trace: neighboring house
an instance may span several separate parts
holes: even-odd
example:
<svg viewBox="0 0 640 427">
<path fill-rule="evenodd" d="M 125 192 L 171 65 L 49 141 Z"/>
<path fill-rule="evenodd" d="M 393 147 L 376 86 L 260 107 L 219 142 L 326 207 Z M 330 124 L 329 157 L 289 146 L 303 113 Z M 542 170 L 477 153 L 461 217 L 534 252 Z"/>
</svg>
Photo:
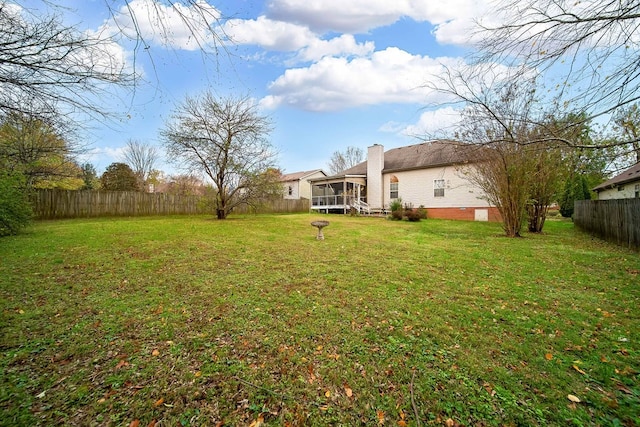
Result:
<svg viewBox="0 0 640 427">
<path fill-rule="evenodd" d="M 311 194 L 310 179 L 327 176 L 325 172 L 317 168 L 316 170 L 299 172 L 282 175 L 281 180 L 283 188 L 284 199 L 311 199 Z"/>
<path fill-rule="evenodd" d="M 598 200 L 636 198 L 640 198 L 640 162 L 620 174 L 599 185 L 592 190 L 598 193 Z"/>
<path fill-rule="evenodd" d="M 483 192 L 464 178 L 465 171 L 473 167 L 472 153 L 453 144 L 440 141 L 434 141 L 425 143 L 392 149 L 384 152 L 384 146 L 376 144 L 368 148 L 366 161 L 344 171 L 338 175 L 312 179 L 312 199 L 311 210 L 330 213 L 347 213 L 353 207 L 361 212 L 376 213 L 387 213 L 391 202 L 400 198 L 403 204 L 409 204 L 415 208 L 422 207 L 427 209 L 429 218 L 438 218 L 493 221 L 500 218 L 497 208 L 490 206 L 483 196 Z"/>
</svg>

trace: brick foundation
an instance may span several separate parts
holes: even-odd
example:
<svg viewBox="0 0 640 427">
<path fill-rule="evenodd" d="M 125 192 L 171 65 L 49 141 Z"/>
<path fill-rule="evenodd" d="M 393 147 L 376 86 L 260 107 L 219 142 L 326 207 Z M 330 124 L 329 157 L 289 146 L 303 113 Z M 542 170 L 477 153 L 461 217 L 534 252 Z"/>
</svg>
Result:
<svg viewBox="0 0 640 427">
<path fill-rule="evenodd" d="M 427 208 L 428 219 L 429 218 L 475 221 L 475 213 L 476 209 L 488 211 L 488 220 L 491 222 L 498 222 L 502 220 L 499 212 L 497 208 L 493 207 L 486 208 L 486 207 L 468 207 L 464 208 Z"/>
</svg>

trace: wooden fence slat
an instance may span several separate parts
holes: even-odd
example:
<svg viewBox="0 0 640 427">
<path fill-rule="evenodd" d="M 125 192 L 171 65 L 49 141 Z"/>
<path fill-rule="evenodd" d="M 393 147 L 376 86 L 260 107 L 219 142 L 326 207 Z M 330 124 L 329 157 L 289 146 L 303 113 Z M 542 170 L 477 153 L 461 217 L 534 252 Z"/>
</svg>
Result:
<svg viewBox="0 0 640 427">
<path fill-rule="evenodd" d="M 591 200 L 576 201 L 574 207 L 574 222 L 576 226 L 599 237 L 613 242 L 619 245 L 640 250 L 640 199 Z"/>
<path fill-rule="evenodd" d="M 37 219 L 49 219 L 99 217 L 106 216 L 138 216 L 192 214 L 214 214 L 206 205 L 202 196 L 187 196 L 159 193 L 151 193 L 83 190 L 79 191 L 43 189 L 34 191 L 31 197 L 34 214 Z M 265 202 L 256 210 L 244 205 L 234 209 L 232 213 L 268 213 L 309 212 L 309 200 L 305 199 L 297 200 L 288 200 L 282 199 Z"/>
</svg>

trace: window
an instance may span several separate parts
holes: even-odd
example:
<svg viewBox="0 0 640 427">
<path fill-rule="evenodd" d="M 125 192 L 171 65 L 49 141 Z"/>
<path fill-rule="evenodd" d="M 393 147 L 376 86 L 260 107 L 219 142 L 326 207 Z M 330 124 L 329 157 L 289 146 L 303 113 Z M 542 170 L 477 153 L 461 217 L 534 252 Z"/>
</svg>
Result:
<svg viewBox="0 0 640 427">
<path fill-rule="evenodd" d="M 635 184 L 634 191 L 635 189 L 635 198 L 640 198 L 640 184 Z"/>
<path fill-rule="evenodd" d="M 434 180 L 434 197 L 444 197 L 445 195 L 445 180 L 441 179 L 436 179 L 438 180 Z"/>
<path fill-rule="evenodd" d="M 390 181 L 390 199 L 398 199 L 399 195 L 399 184 L 398 180 L 396 176 L 391 176 Z"/>
<path fill-rule="evenodd" d="M 293 195 L 293 188 L 290 184 L 288 187 L 288 195 L 291 196 Z"/>
</svg>

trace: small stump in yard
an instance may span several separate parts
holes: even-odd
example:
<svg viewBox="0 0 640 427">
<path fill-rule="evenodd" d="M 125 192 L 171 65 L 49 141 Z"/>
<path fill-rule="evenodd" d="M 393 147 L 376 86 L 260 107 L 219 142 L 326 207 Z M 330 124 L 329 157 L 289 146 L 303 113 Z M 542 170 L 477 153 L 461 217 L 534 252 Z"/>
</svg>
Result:
<svg viewBox="0 0 640 427">
<path fill-rule="evenodd" d="M 319 240 L 324 240 L 324 236 L 321 229 L 329 225 L 329 221 L 314 221 L 310 223 L 312 224 L 311 225 L 317 228 L 318 228 L 318 233 L 316 239 Z"/>
</svg>

